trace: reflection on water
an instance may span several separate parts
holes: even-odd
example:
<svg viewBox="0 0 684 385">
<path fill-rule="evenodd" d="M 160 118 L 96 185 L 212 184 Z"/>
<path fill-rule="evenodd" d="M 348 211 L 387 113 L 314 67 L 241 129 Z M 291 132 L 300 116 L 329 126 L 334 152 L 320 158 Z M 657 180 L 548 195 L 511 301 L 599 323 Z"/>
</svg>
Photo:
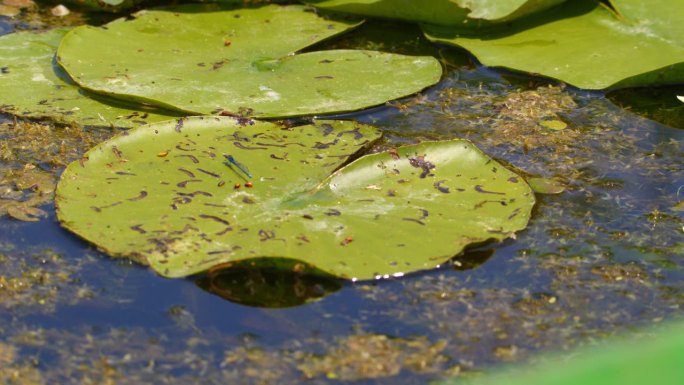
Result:
<svg viewBox="0 0 684 385">
<path fill-rule="evenodd" d="M 344 285 L 344 281 L 296 261 L 287 259 L 253 259 L 213 269 L 197 278 L 195 282 L 199 287 L 228 301 L 247 306 L 267 308 L 285 308 L 301 305 L 318 300 L 341 289 Z M 476 268 L 487 261 L 495 253 L 495 249 L 482 249 L 478 248 L 464 252 L 448 263 L 454 270 L 463 271 Z"/>
<path fill-rule="evenodd" d="M 316 272 L 297 261 L 281 259 L 277 260 L 260 260 L 256 259 L 242 262 L 225 268 L 213 269 L 195 282 L 198 286 L 229 301 L 248 306 L 271 308 L 283 308 L 295 306 L 319 299 L 331 293 L 338 291 L 342 286 L 341 281 L 320 271 Z"/>
<path fill-rule="evenodd" d="M 12 31 L 12 27 L 11 26 L 8 22 L 8 18 L 0 16 L 0 36 L 8 33 Z"/>
<path fill-rule="evenodd" d="M 495 249 L 473 249 L 475 250 L 470 250 L 457 257 L 452 261 L 454 268 L 454 270 L 463 271 L 476 268 L 481 265 L 488 261 L 495 253 Z"/>
<path fill-rule="evenodd" d="M 651 89 L 645 88 L 619 90 L 609 94 L 608 97 L 618 105 L 626 109 L 674 128 L 684 129 L 684 104 L 675 97 L 678 95 L 684 95 L 684 85 L 661 87 Z"/>
</svg>

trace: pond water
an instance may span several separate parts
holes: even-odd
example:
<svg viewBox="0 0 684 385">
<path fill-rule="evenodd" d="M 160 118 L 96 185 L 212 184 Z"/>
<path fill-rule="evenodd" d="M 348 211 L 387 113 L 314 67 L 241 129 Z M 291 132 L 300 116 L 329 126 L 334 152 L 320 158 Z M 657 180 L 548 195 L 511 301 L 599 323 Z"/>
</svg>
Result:
<svg viewBox="0 0 684 385">
<path fill-rule="evenodd" d="M 569 89 L 541 80 L 485 69 L 457 50 L 427 46 L 412 27 L 374 22 L 345 38 L 328 44 L 414 53 L 428 52 L 442 58 L 448 70 L 442 82 L 417 96 L 362 112 L 341 116 L 379 126 L 386 138 L 376 149 L 431 139 L 468 138 L 492 157 L 527 177 L 552 178 L 565 189 L 560 194 L 540 194 L 529 227 L 514 239 L 473 249 L 440 268 L 395 279 L 361 283 L 329 282 L 312 277 L 293 277 L 266 270 L 165 280 L 148 269 L 124 260 L 111 259 L 59 227 L 50 201 L 39 207 L 49 215 L 37 222 L 24 222 L 0 216 L 0 383 L 262 384 L 330 384 L 355 381 L 360 384 L 418 384 L 452 375 L 470 376 L 507 362 L 526 362 L 541 353 L 601 342 L 604 337 L 620 333 L 636 333 L 648 325 L 680 316 L 684 298 L 684 215 L 680 203 L 684 198 L 684 108 L 666 99 L 684 91 L 682 87 L 632 91 L 607 96 Z M 41 131 L 42 141 L 66 142 L 65 160 L 77 159 L 88 146 L 113 134 L 107 129 L 80 130 L 46 125 L 14 125 L 11 116 L 0 119 L 0 165 L 6 190 L 11 170 L 21 170 L 29 162 L 48 175 L 58 175 L 63 169 L 47 143 L 27 139 Z M 544 120 L 562 120 L 568 126 L 561 130 L 544 129 L 539 123 Z M 0 19 L 0 33 L 10 32 L 18 24 Z M 402 32 L 387 37 L 387 28 Z"/>
</svg>

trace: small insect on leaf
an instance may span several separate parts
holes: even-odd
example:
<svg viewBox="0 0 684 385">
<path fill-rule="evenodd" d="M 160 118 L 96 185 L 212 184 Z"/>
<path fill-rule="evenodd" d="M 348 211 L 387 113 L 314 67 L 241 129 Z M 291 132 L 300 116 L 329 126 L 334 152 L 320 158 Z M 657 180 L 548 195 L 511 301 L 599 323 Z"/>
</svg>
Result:
<svg viewBox="0 0 684 385">
<path fill-rule="evenodd" d="M 162 151 L 157 154 L 158 157 L 166 157 L 169 153 L 169 151 Z"/>
<path fill-rule="evenodd" d="M 345 246 L 353 242 L 353 237 L 351 236 L 347 236 L 340 244 L 343 246 Z"/>
<path fill-rule="evenodd" d="M 245 187 L 250 188 L 254 187 L 253 186 L 253 184 L 250 180 L 250 182 L 245 183 Z"/>
<path fill-rule="evenodd" d="M 234 189 L 240 189 L 241 185 L 240 183 L 235 183 L 234 185 Z"/>
<path fill-rule="evenodd" d="M 238 168 L 241 171 L 249 178 L 250 178 L 254 177 L 252 175 L 247 168 L 247 167 L 240 163 L 236 161 L 232 155 L 224 155 L 228 162 L 227 165 L 230 167 L 231 164 Z"/>
</svg>

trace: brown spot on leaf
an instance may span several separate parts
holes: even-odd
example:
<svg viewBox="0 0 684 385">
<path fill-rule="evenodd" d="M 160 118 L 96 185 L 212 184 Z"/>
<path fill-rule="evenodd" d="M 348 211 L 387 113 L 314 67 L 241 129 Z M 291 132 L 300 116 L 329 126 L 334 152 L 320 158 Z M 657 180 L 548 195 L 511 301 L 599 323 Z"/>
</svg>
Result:
<svg viewBox="0 0 684 385">
<path fill-rule="evenodd" d="M 180 171 L 187 175 L 191 178 L 195 178 L 195 174 L 188 170 L 184 168 L 178 168 L 178 171 Z"/>
<path fill-rule="evenodd" d="M 498 195 L 505 195 L 505 193 L 501 192 L 489 191 L 484 189 L 482 185 L 477 185 L 474 187 L 475 191 L 476 191 L 480 193 Z"/>
<path fill-rule="evenodd" d="M 199 168 L 196 169 L 201 172 L 216 178 L 217 178 L 221 177 L 217 174 L 200 168 Z"/>
<path fill-rule="evenodd" d="M 441 186 L 443 185 L 441 184 L 447 181 L 445 180 L 441 180 L 439 181 L 434 183 L 433 185 L 436 189 L 442 193 L 448 193 L 450 192 L 448 187 Z"/>
<path fill-rule="evenodd" d="M 179 133 L 180 133 L 182 128 L 184 124 L 185 118 L 179 118 L 175 127 L 175 131 Z"/>
<path fill-rule="evenodd" d="M 420 178 L 424 178 L 430 174 L 431 170 L 435 168 L 435 165 L 430 162 L 425 160 L 425 155 L 420 155 L 422 156 L 417 156 L 409 158 L 409 162 L 411 166 L 422 169 L 422 173 L 420 174 Z"/>
<path fill-rule="evenodd" d="M 185 154 L 181 155 L 178 155 L 178 157 L 188 157 L 194 164 L 198 164 L 199 162 L 198 158 L 193 155 Z"/>
<path fill-rule="evenodd" d="M 246 150 L 264 150 L 268 148 L 264 147 L 251 147 L 245 146 L 241 143 L 236 141 L 232 143 L 236 146 L 235 147 Z"/>
<path fill-rule="evenodd" d="M 145 190 L 141 190 L 138 196 L 132 198 L 128 198 L 129 201 L 137 201 L 143 199 L 148 196 L 148 194 Z"/>
<path fill-rule="evenodd" d="M 324 213 L 326 214 L 324 215 L 329 216 L 340 216 L 341 214 L 342 213 L 338 210 L 334 209 L 330 209 Z"/>
<path fill-rule="evenodd" d="M 188 183 L 195 182 L 202 182 L 201 180 L 197 179 L 190 179 L 177 183 L 176 185 L 181 188 L 186 188 Z"/>
<path fill-rule="evenodd" d="M 200 214 L 199 217 L 202 218 L 206 219 L 210 219 L 214 221 L 218 222 L 227 226 L 230 225 L 230 222 L 224 219 L 214 215 L 204 214 Z"/>
</svg>

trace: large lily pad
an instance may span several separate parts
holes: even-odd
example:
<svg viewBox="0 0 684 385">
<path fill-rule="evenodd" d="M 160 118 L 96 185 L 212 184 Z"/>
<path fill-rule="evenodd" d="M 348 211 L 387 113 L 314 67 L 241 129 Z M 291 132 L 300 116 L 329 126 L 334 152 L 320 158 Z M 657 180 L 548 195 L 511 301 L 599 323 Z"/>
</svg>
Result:
<svg viewBox="0 0 684 385">
<path fill-rule="evenodd" d="M 480 32 L 476 35 L 466 31 L 432 26 L 424 26 L 425 35 L 432 41 L 460 46 L 471 52 L 486 66 L 503 67 L 551 77 L 583 89 L 600 89 L 682 82 L 684 78 L 684 24 L 684 3 L 659 0 L 645 2 L 640 0 L 616 0 L 612 2 L 619 10 L 621 15 L 616 15 L 613 11 L 593 0 L 574 0 L 541 14 L 486 32 Z"/>
<path fill-rule="evenodd" d="M 369 279 L 379 276 L 394 276 L 439 265 L 463 250 L 469 244 L 508 237 L 526 226 L 535 197 L 525 182 L 465 141 L 430 142 L 362 157 L 330 175 L 335 169 L 347 162 L 352 155 L 380 137 L 379 130 L 352 122 L 321 121 L 287 131 L 267 122 L 252 122 L 214 117 L 197 117 L 171 123 L 160 123 L 135 129 L 93 148 L 81 161 L 69 164 L 58 186 L 56 200 L 59 220 L 67 228 L 114 256 L 126 256 L 150 265 L 163 276 L 176 277 L 200 272 L 224 263 L 267 257 L 297 260 L 343 278 Z M 228 154 L 247 169 L 246 173 L 224 160 Z"/>
<path fill-rule="evenodd" d="M 345 12 L 359 15 L 403 20 L 450 26 L 467 27 L 478 27 L 491 24 L 491 22 L 503 22 L 513 20 L 529 14 L 541 11 L 563 2 L 566 0 L 424 0 L 420 1 L 410 0 L 310 0 L 305 2 L 320 8 L 340 12 Z"/>
<path fill-rule="evenodd" d="M 18 32 L 0 37 L 0 112 L 9 113 L 19 116 L 31 118 L 48 118 L 65 123 L 76 123 L 87 125 L 131 127 L 152 122 L 170 119 L 171 115 L 166 115 L 162 112 L 130 107 L 115 102 L 102 99 L 98 100 L 86 96 L 74 85 L 66 81 L 56 73 L 53 59 L 58 43 L 67 31 L 63 29 L 55 29 L 44 33 L 26 32 Z"/>
<path fill-rule="evenodd" d="M 194 4 L 170 10 L 142 11 L 132 20 L 117 20 L 101 28 L 86 26 L 75 29 L 65 36 L 58 50 L 58 61 L 78 84 L 92 91 L 196 114 L 214 114 L 222 112 L 243 116 L 279 117 L 340 112 L 361 109 L 414 93 L 437 82 L 441 78 L 442 67 L 433 57 L 415 57 L 370 51 L 338 50 L 293 54 L 297 51 L 356 26 L 357 21 L 334 21 L 320 17 L 301 6 L 277 6 L 208 12 L 197 12 L 206 8 Z"/>
</svg>

